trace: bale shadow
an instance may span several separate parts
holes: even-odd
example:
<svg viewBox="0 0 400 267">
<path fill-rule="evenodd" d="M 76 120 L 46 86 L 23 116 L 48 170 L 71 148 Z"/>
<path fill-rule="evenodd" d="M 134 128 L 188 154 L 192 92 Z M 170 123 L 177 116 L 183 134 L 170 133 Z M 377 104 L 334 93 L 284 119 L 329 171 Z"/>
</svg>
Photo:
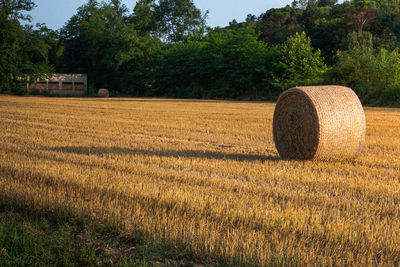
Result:
<svg viewBox="0 0 400 267">
<path fill-rule="evenodd" d="M 232 160 L 244 162 L 245 161 L 259 161 L 263 162 L 268 161 L 279 161 L 282 159 L 278 156 L 268 155 L 253 154 L 231 153 L 216 151 L 187 150 L 155 150 L 135 149 L 116 147 L 88 147 L 66 146 L 61 147 L 46 147 L 42 148 L 43 150 L 56 152 L 76 154 L 87 155 L 96 155 L 100 156 L 108 154 L 131 155 L 157 156 L 161 157 L 192 158 L 209 159 Z"/>
</svg>

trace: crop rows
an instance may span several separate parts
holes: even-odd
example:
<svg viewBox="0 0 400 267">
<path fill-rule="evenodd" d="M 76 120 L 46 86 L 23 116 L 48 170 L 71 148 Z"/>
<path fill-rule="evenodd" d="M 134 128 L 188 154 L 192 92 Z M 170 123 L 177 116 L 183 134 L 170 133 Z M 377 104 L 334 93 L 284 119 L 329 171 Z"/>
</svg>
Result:
<svg viewBox="0 0 400 267">
<path fill-rule="evenodd" d="M 272 119 L 274 103 L 262 103 L 207 101 L 187 101 L 152 99 L 101 99 L 13 97 L 1 96 L 0 104 L 0 198 L 31 206 L 38 211 L 48 209 L 66 209 L 91 215 L 95 219 L 115 223 L 129 234 L 142 233 L 150 240 L 163 241 L 182 245 L 200 258 L 213 258 L 228 263 L 261 264 L 280 263 L 354 265 L 400 265 L 400 110 L 366 108 L 367 126 L 366 142 L 361 156 L 354 161 L 334 162 L 285 161 L 280 159 L 274 147 L 272 136 Z"/>
</svg>

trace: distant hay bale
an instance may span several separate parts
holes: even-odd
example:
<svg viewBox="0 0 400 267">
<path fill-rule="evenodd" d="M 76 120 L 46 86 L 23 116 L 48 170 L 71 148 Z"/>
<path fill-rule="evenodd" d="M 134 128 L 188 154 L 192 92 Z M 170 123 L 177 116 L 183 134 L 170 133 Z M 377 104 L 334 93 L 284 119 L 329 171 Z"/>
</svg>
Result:
<svg viewBox="0 0 400 267">
<path fill-rule="evenodd" d="M 103 89 L 99 89 L 98 92 L 97 96 L 98 95 L 100 97 L 109 97 L 109 90 L 107 89 L 101 88 Z"/>
<path fill-rule="evenodd" d="M 365 116 L 362 105 L 356 94 L 350 88 L 339 86 L 311 86 L 307 87 L 296 87 L 288 90 L 281 94 L 276 105 L 273 120 L 273 134 L 276 147 L 281 157 L 287 159 L 312 160 L 328 160 L 337 159 L 342 160 L 355 158 L 361 150 L 364 141 L 366 129 L 366 123 Z"/>
</svg>

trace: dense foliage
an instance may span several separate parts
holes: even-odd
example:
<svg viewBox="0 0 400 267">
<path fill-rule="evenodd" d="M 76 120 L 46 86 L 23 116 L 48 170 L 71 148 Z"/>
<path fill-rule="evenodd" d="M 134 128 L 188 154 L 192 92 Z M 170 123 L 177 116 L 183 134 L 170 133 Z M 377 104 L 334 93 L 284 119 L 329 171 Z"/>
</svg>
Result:
<svg viewBox="0 0 400 267">
<path fill-rule="evenodd" d="M 31 26 L 22 26 L 20 21 L 27 20 L 31 20 L 30 16 L 25 14 L 26 11 L 30 11 L 34 6 L 33 2 L 29 0 L 0 0 L 0 92 L 5 91 L 18 94 L 22 93 L 21 88 L 21 84 L 26 84 L 28 75 L 32 80 L 48 75 L 52 70 L 48 63 L 48 56 L 51 52 L 52 48 L 52 38 L 49 38 L 53 32 L 42 25 L 37 25 L 36 30 Z"/>
<path fill-rule="evenodd" d="M 257 36 L 253 28 L 242 28 L 234 31 L 228 29 L 211 33 L 202 40 L 190 40 L 186 42 L 180 43 L 162 52 L 161 59 L 161 67 L 157 76 L 157 80 L 151 93 L 157 95 L 166 95 L 174 97 L 203 97 L 220 98 L 227 97 L 232 98 L 242 96 L 249 91 L 255 94 L 259 91 L 265 90 L 268 86 L 267 78 L 268 72 L 269 55 L 269 51 L 264 43 L 257 40 Z"/>
<path fill-rule="evenodd" d="M 371 103 L 376 105 L 393 104 L 399 104 L 400 96 L 400 55 L 397 50 L 389 51 L 383 47 L 378 50 L 373 48 L 371 35 L 366 35 L 364 39 L 357 41 L 354 35 L 348 50 L 341 52 L 337 54 L 338 61 L 336 65 L 332 67 L 328 74 L 328 79 L 334 83 L 338 84 L 347 85 L 355 90 L 363 101 L 367 103 Z"/>
<path fill-rule="evenodd" d="M 131 13 L 119 0 L 98 1 L 90 0 L 80 8 L 59 31 L 53 31 L 40 24 L 36 27 L 20 25 L 22 21 L 30 19 L 26 12 L 35 7 L 31 0 L 0 0 L 1 15 L 0 20 L 0 91 L 18 90 L 25 81 L 26 77 L 40 78 L 49 74 L 53 71 L 60 72 L 87 73 L 91 88 L 107 87 L 114 93 L 139 96 L 159 96 L 197 98 L 275 99 L 281 91 L 296 85 L 327 84 L 342 84 L 354 88 L 365 103 L 383 105 L 399 105 L 400 91 L 399 77 L 400 17 L 400 2 L 396 0 L 355 0 L 339 3 L 335 0 L 294 0 L 290 6 L 268 10 L 258 16 L 249 14 L 244 22 L 234 20 L 225 27 L 210 28 L 206 26 L 207 13 L 198 9 L 191 0 L 139 0 Z"/>
</svg>

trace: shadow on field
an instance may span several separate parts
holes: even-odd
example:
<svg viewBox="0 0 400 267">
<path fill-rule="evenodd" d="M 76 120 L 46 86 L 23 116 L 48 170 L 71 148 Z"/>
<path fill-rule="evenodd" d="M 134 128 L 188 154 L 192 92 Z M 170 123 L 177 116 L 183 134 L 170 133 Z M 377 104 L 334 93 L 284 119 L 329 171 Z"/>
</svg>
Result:
<svg viewBox="0 0 400 267">
<path fill-rule="evenodd" d="M 132 155 L 141 155 L 150 156 L 169 157 L 196 158 L 215 159 L 219 159 L 241 161 L 279 161 L 281 160 L 280 156 L 252 154 L 230 153 L 215 151 L 187 150 L 153 150 L 135 149 L 115 147 L 84 147 L 66 146 L 61 147 L 51 147 L 43 148 L 44 150 L 65 153 L 88 155 L 99 155 L 99 156 L 107 154 Z"/>
</svg>

